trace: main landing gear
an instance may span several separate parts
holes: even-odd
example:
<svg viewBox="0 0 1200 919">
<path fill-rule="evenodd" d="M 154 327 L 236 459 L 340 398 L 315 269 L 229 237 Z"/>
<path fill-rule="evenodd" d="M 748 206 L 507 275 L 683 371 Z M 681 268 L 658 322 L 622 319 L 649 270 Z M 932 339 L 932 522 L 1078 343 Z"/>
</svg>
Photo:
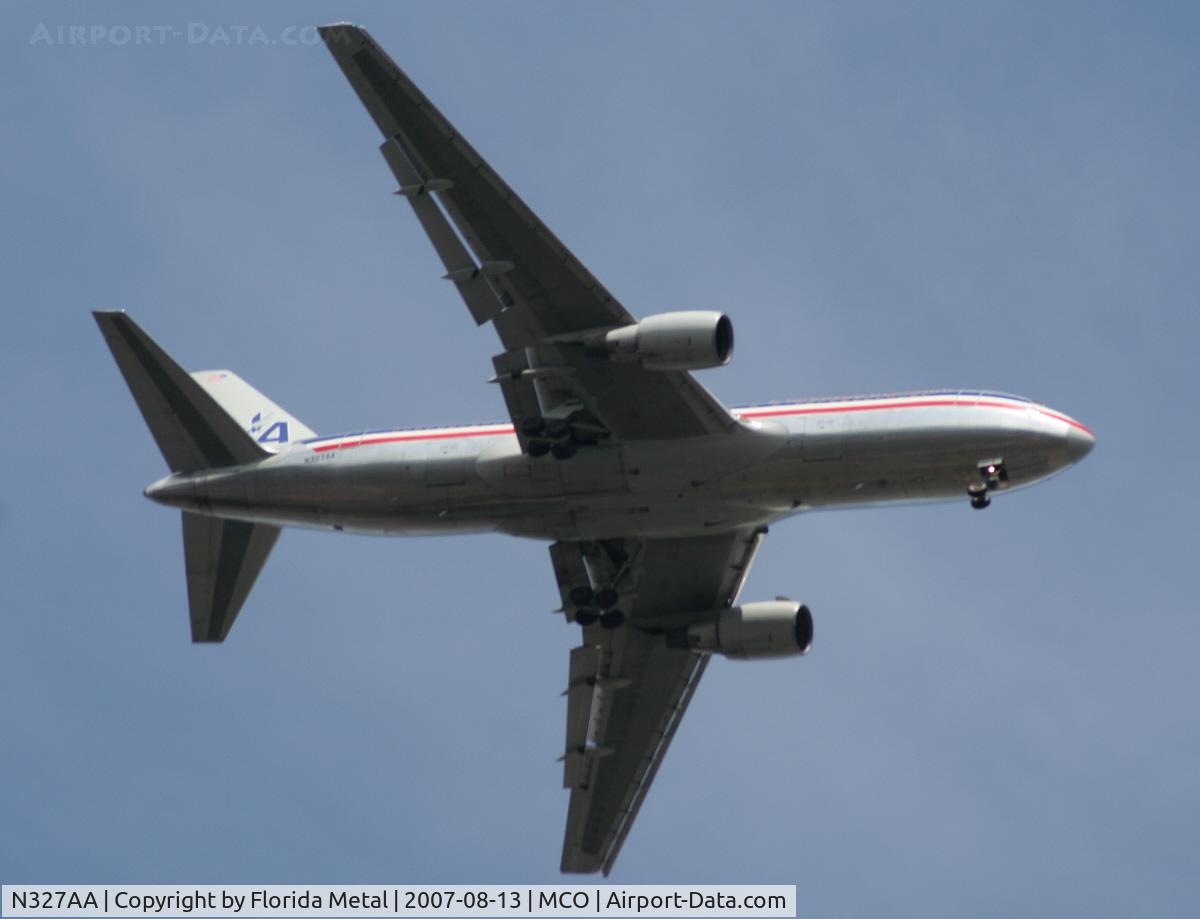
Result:
<svg viewBox="0 0 1200 919">
<path fill-rule="evenodd" d="M 619 601 L 619 594 L 613 587 L 605 587 L 595 590 L 588 586 L 581 586 L 573 589 L 570 593 L 571 602 L 579 608 L 575 615 L 575 622 L 585 627 L 599 623 L 601 627 L 609 630 L 617 628 L 624 623 L 624 612 L 615 606 Z"/>
<path fill-rule="evenodd" d="M 525 418 L 521 423 L 521 432 L 529 439 L 526 446 L 528 454 L 533 457 L 540 457 L 551 453 L 556 459 L 563 460 L 569 459 L 576 454 L 579 443 L 575 436 L 570 421 L 566 419 L 548 419 L 540 417 Z"/>
<path fill-rule="evenodd" d="M 973 482 L 967 488 L 968 495 L 972 508 L 983 509 L 989 506 L 991 502 L 989 492 L 1008 487 L 1009 478 L 1002 459 L 997 458 L 980 462 L 977 467 L 980 475 L 979 481 Z"/>
</svg>

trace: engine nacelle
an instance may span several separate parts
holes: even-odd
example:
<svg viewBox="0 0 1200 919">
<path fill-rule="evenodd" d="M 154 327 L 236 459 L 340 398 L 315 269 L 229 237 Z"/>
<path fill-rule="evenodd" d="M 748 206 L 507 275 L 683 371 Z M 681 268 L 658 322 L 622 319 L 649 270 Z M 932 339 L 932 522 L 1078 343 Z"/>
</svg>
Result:
<svg viewBox="0 0 1200 919">
<path fill-rule="evenodd" d="M 602 340 L 603 349 L 612 361 L 641 362 L 647 369 L 664 370 L 695 370 L 726 365 L 732 357 L 734 339 L 732 323 L 724 313 L 712 311 L 681 311 L 650 316 L 637 323 L 607 332 Z"/>
<path fill-rule="evenodd" d="M 748 603 L 723 610 L 716 619 L 694 625 L 687 630 L 688 646 L 696 651 L 718 653 L 730 658 L 746 659 L 791 656 L 807 654 L 811 647 L 813 636 L 813 618 L 807 605 L 787 600 Z"/>
</svg>

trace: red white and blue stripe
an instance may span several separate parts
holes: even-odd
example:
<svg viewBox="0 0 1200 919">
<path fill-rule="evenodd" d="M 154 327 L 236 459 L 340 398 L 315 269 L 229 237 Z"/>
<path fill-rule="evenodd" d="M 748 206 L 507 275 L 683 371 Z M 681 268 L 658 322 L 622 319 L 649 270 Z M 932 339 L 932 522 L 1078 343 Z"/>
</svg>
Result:
<svg viewBox="0 0 1200 919">
<path fill-rule="evenodd" d="M 765 404 L 733 408 L 730 412 L 739 419 L 752 420 L 810 415 L 889 411 L 912 409 L 950 407 L 961 408 L 985 408 L 1036 413 L 1067 424 L 1091 435 L 1091 431 L 1078 421 L 1019 396 L 983 391 L 935 390 L 910 393 L 874 396 L 846 397 Z M 350 449 L 355 447 L 408 442 L 509 435 L 515 431 L 511 424 L 488 424 L 425 429 L 395 430 L 380 430 L 307 439 L 301 442 L 315 452 Z"/>
</svg>

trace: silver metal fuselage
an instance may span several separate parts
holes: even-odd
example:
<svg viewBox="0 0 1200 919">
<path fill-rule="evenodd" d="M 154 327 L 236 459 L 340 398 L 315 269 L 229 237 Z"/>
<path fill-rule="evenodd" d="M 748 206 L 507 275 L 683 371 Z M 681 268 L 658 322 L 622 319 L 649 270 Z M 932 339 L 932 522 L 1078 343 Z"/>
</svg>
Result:
<svg viewBox="0 0 1200 919">
<path fill-rule="evenodd" d="M 586 448 L 567 461 L 524 455 L 509 425 L 398 431 L 377 431 L 298 442 L 257 463 L 169 477 L 146 488 L 147 496 L 161 503 L 222 518 L 370 533 L 424 535 L 494 531 L 540 539 L 679 536 L 768 523 L 805 510 L 843 506 L 965 498 L 982 462 L 1002 460 L 1012 489 L 1049 477 L 1084 456 L 1094 443 L 1091 432 L 1068 416 L 1021 398 L 990 393 L 935 392 L 755 406 L 733 410 L 740 424 L 729 434 L 684 440 L 652 441 Z"/>
</svg>

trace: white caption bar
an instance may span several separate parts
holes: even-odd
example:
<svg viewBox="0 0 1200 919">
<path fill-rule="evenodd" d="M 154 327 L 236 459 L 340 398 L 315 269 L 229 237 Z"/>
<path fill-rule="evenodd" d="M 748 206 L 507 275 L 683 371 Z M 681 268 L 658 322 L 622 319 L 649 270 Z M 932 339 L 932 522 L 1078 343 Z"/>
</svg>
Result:
<svg viewBox="0 0 1200 919">
<path fill-rule="evenodd" d="M 796 917 L 795 885 L 580 885 L 513 885 L 325 886 L 278 885 L 196 886 L 146 885 L 3 885 L 0 912 L 4 917 L 51 916 L 82 917 L 184 917 L 207 916 L 273 917 L 395 917 L 605 916 L 610 917 Z"/>
</svg>

